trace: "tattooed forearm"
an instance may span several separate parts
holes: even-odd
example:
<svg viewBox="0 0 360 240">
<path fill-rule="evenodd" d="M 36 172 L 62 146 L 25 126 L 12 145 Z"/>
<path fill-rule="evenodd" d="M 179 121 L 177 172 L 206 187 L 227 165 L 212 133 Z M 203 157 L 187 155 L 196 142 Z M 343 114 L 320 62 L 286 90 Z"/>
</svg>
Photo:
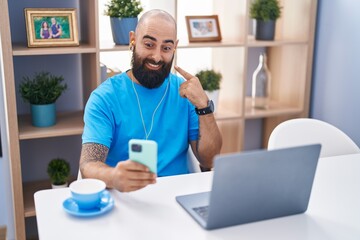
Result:
<svg viewBox="0 0 360 240">
<path fill-rule="evenodd" d="M 81 155 L 80 160 L 80 169 L 83 170 L 84 165 L 85 165 L 90 162 L 99 162 L 97 161 L 105 162 L 109 149 L 105 146 L 100 144 L 94 143 L 87 143 L 82 145 Z"/>
</svg>

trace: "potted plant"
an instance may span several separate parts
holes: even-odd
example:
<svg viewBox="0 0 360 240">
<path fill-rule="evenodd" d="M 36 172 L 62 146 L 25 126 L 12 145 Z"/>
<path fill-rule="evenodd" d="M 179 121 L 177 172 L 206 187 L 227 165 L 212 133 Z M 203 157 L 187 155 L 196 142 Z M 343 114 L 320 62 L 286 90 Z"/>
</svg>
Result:
<svg viewBox="0 0 360 240">
<path fill-rule="evenodd" d="M 217 109 L 217 105 L 218 99 L 219 94 L 220 84 L 222 77 L 221 73 L 217 72 L 213 70 L 200 70 L 197 74 L 196 72 L 196 77 L 199 79 L 202 86 L 209 98 L 209 99 L 213 100 L 215 108 L 215 110 Z"/>
<path fill-rule="evenodd" d="M 54 125 L 56 122 L 56 113 L 55 102 L 67 88 L 67 85 L 62 83 L 64 79 L 63 76 L 56 76 L 52 75 L 48 72 L 41 72 L 36 74 L 32 79 L 27 76 L 24 77 L 22 82 L 19 87 L 20 93 L 25 102 L 30 102 L 31 108 L 32 124 L 37 127 L 46 127 Z"/>
<path fill-rule="evenodd" d="M 48 165 L 47 172 L 51 180 L 52 186 L 52 188 L 56 188 L 67 187 L 68 183 L 68 179 L 70 175 L 70 165 L 66 160 L 59 158 L 55 158 L 50 161 Z"/>
<path fill-rule="evenodd" d="M 104 14 L 110 17 L 111 28 L 114 42 L 118 45 L 125 45 L 129 44 L 129 31 L 135 31 L 138 21 L 138 15 L 144 10 L 139 0 L 111 0 L 108 4 L 105 5 L 106 8 Z"/>
<path fill-rule="evenodd" d="M 250 7 L 250 17 L 256 20 L 256 27 L 255 40 L 274 40 L 276 21 L 281 15 L 281 8 L 278 0 L 254 0 Z"/>
</svg>

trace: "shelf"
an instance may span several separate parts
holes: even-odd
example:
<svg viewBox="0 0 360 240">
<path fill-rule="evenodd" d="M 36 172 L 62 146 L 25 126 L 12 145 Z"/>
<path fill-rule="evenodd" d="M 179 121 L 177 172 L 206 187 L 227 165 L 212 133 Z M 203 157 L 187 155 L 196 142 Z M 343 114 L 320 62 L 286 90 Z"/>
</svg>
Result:
<svg viewBox="0 0 360 240">
<path fill-rule="evenodd" d="M 309 43 L 307 41 L 297 40 L 283 40 L 265 41 L 259 41 L 254 39 L 254 36 L 249 36 L 248 39 L 247 46 L 250 47 L 269 47 L 276 46 L 295 45 L 305 45 Z"/>
<path fill-rule="evenodd" d="M 215 117 L 217 121 L 234 120 L 239 120 L 241 119 L 241 115 L 233 112 L 227 111 L 221 111 L 217 112 L 215 109 Z"/>
<path fill-rule="evenodd" d="M 224 40 L 220 42 L 201 42 L 195 43 L 183 42 L 185 43 L 179 42 L 178 49 L 195 48 L 213 48 L 236 47 L 246 47 L 244 46 L 253 47 L 269 47 L 274 46 L 297 45 L 305 45 L 309 43 L 307 41 L 299 40 L 286 40 L 264 41 L 258 41 L 254 39 L 254 36 L 249 36 L 247 44 L 243 42 L 233 40 Z M 112 42 L 102 42 L 100 45 L 100 52 L 107 52 L 126 51 L 130 50 L 128 45 L 116 45 Z"/>
<path fill-rule="evenodd" d="M 81 44 L 80 46 L 76 47 L 55 47 L 33 48 L 29 48 L 26 46 L 22 44 L 13 44 L 13 56 L 23 56 L 44 55 L 48 55 L 73 54 L 92 53 L 96 53 L 96 48 L 87 44 Z"/>
<path fill-rule="evenodd" d="M 21 115 L 18 117 L 19 127 L 19 139 L 21 140 L 42 138 L 62 136 L 78 135 L 82 134 L 83 130 L 83 111 L 78 112 L 64 113 L 57 113 L 57 123 L 55 126 L 43 128 L 35 127 L 31 125 L 31 117 L 29 114 L 25 115 Z M 216 120 L 221 121 L 225 120 L 229 120 L 240 119 L 242 115 L 231 112 L 223 111 L 215 113 Z"/>
<path fill-rule="evenodd" d="M 119 45 L 113 44 L 115 43 L 111 41 L 107 41 L 105 42 L 101 42 L 100 45 L 100 52 L 107 52 L 124 51 L 129 51 L 129 46 L 127 45 Z"/>
<path fill-rule="evenodd" d="M 245 43 L 238 41 L 224 40 L 220 42 L 209 42 L 193 43 L 189 43 L 187 42 L 183 43 L 179 42 L 178 49 L 189 48 L 201 48 L 228 47 L 243 47 Z M 128 51 L 130 46 L 126 45 L 116 45 L 112 42 L 106 41 L 108 42 L 104 42 L 100 43 L 100 52 L 107 52 L 124 51 Z"/>
<path fill-rule="evenodd" d="M 83 130 L 83 111 L 77 112 L 57 113 L 57 122 L 55 126 L 42 128 L 31 126 L 31 115 L 18 115 L 19 133 L 19 140 L 31 139 L 52 137 L 63 136 L 78 135 L 82 134 Z"/>
<path fill-rule="evenodd" d="M 46 189 L 50 189 L 51 188 L 51 184 L 49 180 L 42 180 L 44 181 L 28 182 L 24 183 L 23 186 L 24 206 L 24 213 L 25 217 L 32 217 L 36 215 L 35 211 L 34 198 L 34 193 L 40 190 Z"/>
<path fill-rule="evenodd" d="M 178 48 L 205 48 L 229 47 L 244 47 L 244 42 L 242 42 L 234 40 L 223 40 L 219 42 L 207 42 L 189 43 L 187 42 L 183 43 L 179 42 Z"/>
<path fill-rule="evenodd" d="M 267 109 L 256 109 L 252 108 L 251 103 L 251 98 L 247 97 L 246 100 L 245 115 L 245 119 L 254 119 L 268 117 L 272 117 L 276 116 L 287 115 L 300 114 L 302 111 L 302 109 L 298 107 L 292 107 L 281 104 L 277 102 L 272 102 L 270 103 L 270 107 Z"/>
<path fill-rule="evenodd" d="M 24 208 L 24 216 L 27 217 L 31 217 L 36 216 L 34 200 L 34 194 L 38 191 L 47 189 L 51 189 L 51 184 L 50 180 L 42 180 L 38 181 L 28 182 L 23 183 L 23 188 Z M 73 176 L 71 176 L 70 179 L 69 183 L 77 179 Z"/>
</svg>

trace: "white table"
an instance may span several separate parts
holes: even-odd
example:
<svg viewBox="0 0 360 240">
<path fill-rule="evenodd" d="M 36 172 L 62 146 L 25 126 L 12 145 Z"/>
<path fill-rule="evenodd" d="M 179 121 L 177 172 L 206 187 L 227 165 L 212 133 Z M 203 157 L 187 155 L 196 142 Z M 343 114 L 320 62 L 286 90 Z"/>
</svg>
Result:
<svg viewBox="0 0 360 240">
<path fill-rule="evenodd" d="M 92 218 L 79 218 L 68 215 L 62 208 L 62 202 L 71 195 L 68 189 L 42 190 L 34 194 L 39 236 L 41 240 L 72 239 L 127 239 L 154 239 L 158 240 L 167 239 L 194 239 L 198 240 L 205 239 L 272 239 L 276 240 L 287 239 L 307 239 L 322 240 L 336 239 L 343 240 L 360 240 L 360 154 L 354 154 L 320 159 L 317 170 L 308 210 L 305 214 L 291 216 L 209 231 L 203 230 L 182 208 L 175 200 L 175 196 L 197 192 L 210 190 L 211 186 L 212 172 L 201 173 L 159 178 L 156 184 L 132 193 L 122 193 L 112 190 L 111 193 L 115 201 L 115 206 L 112 211 L 104 215 Z"/>
</svg>

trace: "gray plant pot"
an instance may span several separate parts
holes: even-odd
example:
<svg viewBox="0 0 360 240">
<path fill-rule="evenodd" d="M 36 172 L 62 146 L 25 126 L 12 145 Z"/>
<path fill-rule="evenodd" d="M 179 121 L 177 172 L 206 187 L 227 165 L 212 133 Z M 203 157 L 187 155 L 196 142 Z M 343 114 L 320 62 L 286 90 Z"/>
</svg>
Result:
<svg viewBox="0 0 360 240">
<path fill-rule="evenodd" d="M 113 38 L 115 44 L 120 45 L 128 45 L 129 43 L 129 32 L 131 31 L 135 31 L 138 22 L 138 18 L 137 17 L 131 18 L 115 18 L 111 17 L 110 20 Z"/>
<path fill-rule="evenodd" d="M 257 40 L 261 40 L 270 41 L 274 40 L 275 31 L 276 21 L 274 20 L 264 21 L 260 20 L 256 20 L 256 28 L 255 39 Z"/>
</svg>

